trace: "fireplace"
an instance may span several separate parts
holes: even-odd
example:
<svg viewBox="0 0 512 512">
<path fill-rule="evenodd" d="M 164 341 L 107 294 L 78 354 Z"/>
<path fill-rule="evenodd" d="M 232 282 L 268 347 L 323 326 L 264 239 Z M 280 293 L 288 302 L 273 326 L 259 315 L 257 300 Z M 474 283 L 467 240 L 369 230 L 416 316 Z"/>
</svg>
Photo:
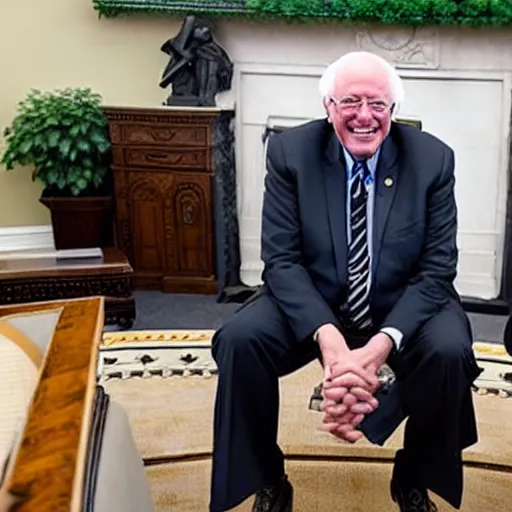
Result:
<svg viewBox="0 0 512 512">
<path fill-rule="evenodd" d="M 267 24 L 227 21 L 216 26 L 217 36 L 236 64 L 233 89 L 220 100 L 236 107 L 236 184 L 240 259 L 239 284 L 252 289 L 261 285 L 260 232 L 265 165 L 266 135 L 324 115 L 317 89 L 318 80 L 325 66 L 347 51 L 365 49 L 381 54 L 396 66 L 404 80 L 406 99 L 398 117 L 420 121 L 424 130 L 439 137 L 453 147 L 456 155 L 456 193 L 459 210 L 459 274 L 455 285 L 462 295 L 489 301 L 507 293 L 502 289 L 509 167 L 509 138 L 512 55 L 505 51 L 512 41 L 512 33 L 482 30 L 423 28 L 386 28 L 382 27 L 350 28 L 333 25 L 305 25 Z"/>
</svg>

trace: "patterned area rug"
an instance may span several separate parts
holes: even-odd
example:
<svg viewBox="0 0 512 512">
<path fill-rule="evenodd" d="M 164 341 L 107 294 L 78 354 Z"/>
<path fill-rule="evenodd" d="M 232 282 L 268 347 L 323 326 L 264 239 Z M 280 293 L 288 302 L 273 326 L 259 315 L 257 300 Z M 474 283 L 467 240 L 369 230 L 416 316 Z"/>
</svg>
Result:
<svg viewBox="0 0 512 512">
<path fill-rule="evenodd" d="M 202 512 L 208 510 L 213 412 L 216 384 L 216 368 L 210 354 L 210 342 L 213 331 L 169 331 L 133 332 L 105 333 L 100 355 L 99 380 L 111 397 L 123 405 L 128 413 L 138 449 L 145 460 L 157 511 Z M 403 430 L 402 425 L 382 448 L 364 439 L 354 445 L 345 444 L 318 430 L 319 413 L 308 410 L 309 397 L 322 375 L 320 364 L 314 362 L 281 380 L 281 406 L 279 441 L 287 459 L 287 469 L 296 491 L 295 512 L 331 511 L 335 502 L 337 510 L 371 512 L 395 510 L 389 496 L 389 482 L 395 450 L 402 444 Z M 479 443 L 465 452 L 466 472 L 466 490 L 462 508 L 465 512 L 508 511 L 508 498 L 512 484 L 512 431 L 504 427 L 512 421 L 511 385 L 509 375 L 512 370 L 512 359 L 497 345 L 475 344 L 475 353 L 484 372 L 476 383 L 474 396 L 480 435 Z M 250 512 L 250 499 L 235 510 L 241 512 Z M 440 512 L 454 511 L 437 499 Z"/>
<path fill-rule="evenodd" d="M 105 333 L 99 367 L 99 374 L 102 379 L 120 378 L 124 379 L 136 377 L 149 378 L 166 378 L 176 375 L 186 377 L 190 375 L 201 375 L 207 378 L 218 371 L 210 353 L 210 342 L 213 331 L 180 331 L 150 333 L 141 331 L 134 331 L 126 334 L 112 333 Z"/>
<path fill-rule="evenodd" d="M 105 333 L 101 353 L 98 377 L 104 382 L 109 379 L 150 378 L 168 378 L 174 376 L 186 377 L 194 374 L 209 378 L 218 371 L 210 351 L 211 346 L 210 342 L 214 331 L 208 330 L 197 331 L 133 331 L 125 333 Z M 480 395 L 493 394 L 503 398 L 512 397 L 512 359 L 506 352 L 503 346 L 489 343 L 475 343 L 474 350 L 479 366 L 484 370 L 474 385 L 474 391 Z"/>
</svg>

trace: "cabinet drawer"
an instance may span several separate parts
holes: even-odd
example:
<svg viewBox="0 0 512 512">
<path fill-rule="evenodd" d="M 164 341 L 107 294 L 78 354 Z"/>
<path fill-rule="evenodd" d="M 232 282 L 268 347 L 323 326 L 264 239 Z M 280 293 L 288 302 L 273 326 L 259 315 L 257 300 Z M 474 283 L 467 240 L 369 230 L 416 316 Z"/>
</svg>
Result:
<svg viewBox="0 0 512 512">
<path fill-rule="evenodd" d="M 210 149 L 178 148 L 123 148 L 114 148 L 114 159 L 116 166 L 162 168 L 184 169 L 191 170 L 195 169 L 205 172 L 210 172 Z"/>
<path fill-rule="evenodd" d="M 208 145 L 208 126 L 202 126 L 187 125 L 171 126 L 161 125 L 133 124 L 120 124 L 111 130 L 111 139 L 113 144 L 164 145 L 203 147 Z"/>
</svg>

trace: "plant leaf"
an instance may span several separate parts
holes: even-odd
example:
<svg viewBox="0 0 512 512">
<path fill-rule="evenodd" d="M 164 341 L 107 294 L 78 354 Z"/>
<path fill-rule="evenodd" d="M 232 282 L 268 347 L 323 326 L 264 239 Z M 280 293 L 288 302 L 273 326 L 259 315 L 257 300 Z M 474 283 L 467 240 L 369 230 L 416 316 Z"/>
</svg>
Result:
<svg viewBox="0 0 512 512">
<path fill-rule="evenodd" d="M 23 141 L 19 147 L 19 152 L 24 155 L 28 154 L 31 149 L 32 149 L 33 145 L 33 140 L 31 139 L 27 139 Z"/>
<path fill-rule="evenodd" d="M 59 148 L 62 154 L 66 157 L 69 155 L 70 150 L 71 146 L 71 142 L 70 139 L 65 139 L 61 141 L 59 145 Z"/>
<path fill-rule="evenodd" d="M 48 137 L 48 145 L 50 148 L 54 148 L 58 146 L 59 144 L 60 136 L 60 132 L 56 130 L 49 132 Z"/>
</svg>

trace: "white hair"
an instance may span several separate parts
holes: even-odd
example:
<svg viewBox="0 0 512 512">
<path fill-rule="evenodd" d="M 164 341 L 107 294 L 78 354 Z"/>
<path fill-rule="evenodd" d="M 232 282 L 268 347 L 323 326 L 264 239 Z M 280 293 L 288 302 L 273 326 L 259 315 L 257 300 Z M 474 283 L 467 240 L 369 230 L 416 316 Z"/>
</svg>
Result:
<svg viewBox="0 0 512 512">
<path fill-rule="evenodd" d="M 383 58 L 371 52 L 359 51 L 354 51 L 344 55 L 332 63 L 326 68 L 321 77 L 319 83 L 319 90 L 322 100 L 325 104 L 326 99 L 331 95 L 335 85 L 336 79 L 348 66 L 360 59 L 364 58 L 372 60 L 380 65 L 388 76 L 392 100 L 395 106 L 393 112 L 395 115 L 403 101 L 405 94 L 402 80 L 394 67 L 387 61 Z"/>
</svg>

